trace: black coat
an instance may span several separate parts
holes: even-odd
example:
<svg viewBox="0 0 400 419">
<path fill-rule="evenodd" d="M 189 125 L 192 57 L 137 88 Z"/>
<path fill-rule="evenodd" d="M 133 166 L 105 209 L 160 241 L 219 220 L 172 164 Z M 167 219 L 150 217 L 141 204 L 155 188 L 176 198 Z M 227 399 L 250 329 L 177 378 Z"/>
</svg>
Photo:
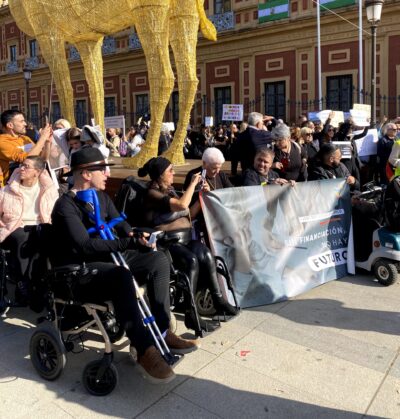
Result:
<svg viewBox="0 0 400 419">
<path fill-rule="evenodd" d="M 339 166 L 335 168 L 330 166 L 319 163 L 315 166 L 309 171 L 308 180 L 336 179 L 337 178 L 346 178 L 351 175 L 348 169 L 343 163 L 339 163 Z M 360 184 L 357 178 L 355 184 L 351 185 L 350 187 L 352 190 L 360 188 Z"/>
<path fill-rule="evenodd" d="M 241 164 L 242 174 L 247 169 L 253 167 L 255 157 L 257 150 L 265 147 L 272 148 L 272 137 L 270 131 L 260 130 L 253 127 L 247 127 L 246 130 L 239 134 L 238 137 L 236 151 L 239 160 Z"/>
</svg>

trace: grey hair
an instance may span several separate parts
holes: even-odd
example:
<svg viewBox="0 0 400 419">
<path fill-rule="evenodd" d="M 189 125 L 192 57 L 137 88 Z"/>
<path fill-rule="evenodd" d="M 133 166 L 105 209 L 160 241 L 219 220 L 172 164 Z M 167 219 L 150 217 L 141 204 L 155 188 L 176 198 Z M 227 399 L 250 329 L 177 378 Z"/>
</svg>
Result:
<svg viewBox="0 0 400 419">
<path fill-rule="evenodd" d="M 161 130 L 160 130 L 162 134 L 169 134 L 170 132 L 169 125 L 165 123 L 162 123 Z"/>
<path fill-rule="evenodd" d="M 260 113 L 256 112 L 251 112 L 248 117 L 248 124 L 251 126 L 257 126 L 258 123 L 263 121 L 264 116 Z"/>
<path fill-rule="evenodd" d="M 69 129 L 71 128 L 71 124 L 68 120 L 64 119 L 58 119 L 58 120 L 54 122 L 53 126 L 57 126 L 58 125 L 62 126 L 67 129 Z"/>
<path fill-rule="evenodd" d="M 291 136 L 290 130 L 288 126 L 284 124 L 278 124 L 272 131 L 272 137 L 275 141 L 279 139 L 288 138 L 292 137 Z"/>
<path fill-rule="evenodd" d="M 215 163 L 219 164 L 223 164 L 225 161 L 225 159 L 222 152 L 217 148 L 213 147 L 208 147 L 203 153 L 202 157 L 202 161 L 207 164 L 215 164 Z"/>
</svg>

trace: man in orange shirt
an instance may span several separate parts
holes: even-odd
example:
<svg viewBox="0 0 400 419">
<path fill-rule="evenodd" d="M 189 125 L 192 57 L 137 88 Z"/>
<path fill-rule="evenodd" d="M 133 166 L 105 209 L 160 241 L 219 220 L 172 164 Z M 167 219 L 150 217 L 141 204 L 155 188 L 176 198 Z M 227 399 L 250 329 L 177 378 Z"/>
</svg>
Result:
<svg viewBox="0 0 400 419">
<path fill-rule="evenodd" d="M 3 173 L 3 180 L 2 185 L 6 184 L 13 169 L 25 160 L 27 156 L 41 155 L 46 161 L 50 149 L 52 134 L 51 126 L 48 123 L 41 131 L 40 136 L 36 144 L 32 142 L 30 138 L 25 135 L 27 124 L 23 112 L 16 110 L 5 110 L 0 117 L 3 133 L 4 134 L 0 134 L 0 168 Z"/>
</svg>

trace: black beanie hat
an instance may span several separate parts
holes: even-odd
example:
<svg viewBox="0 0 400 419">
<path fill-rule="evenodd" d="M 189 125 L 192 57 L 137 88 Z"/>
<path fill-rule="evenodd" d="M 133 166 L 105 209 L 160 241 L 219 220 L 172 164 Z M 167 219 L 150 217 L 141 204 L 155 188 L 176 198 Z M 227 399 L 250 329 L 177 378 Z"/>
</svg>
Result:
<svg viewBox="0 0 400 419">
<path fill-rule="evenodd" d="M 163 157 L 157 157 L 155 158 L 151 158 L 143 167 L 138 170 L 138 176 L 143 177 L 149 175 L 152 181 L 156 181 L 172 163 L 169 160 Z"/>
</svg>

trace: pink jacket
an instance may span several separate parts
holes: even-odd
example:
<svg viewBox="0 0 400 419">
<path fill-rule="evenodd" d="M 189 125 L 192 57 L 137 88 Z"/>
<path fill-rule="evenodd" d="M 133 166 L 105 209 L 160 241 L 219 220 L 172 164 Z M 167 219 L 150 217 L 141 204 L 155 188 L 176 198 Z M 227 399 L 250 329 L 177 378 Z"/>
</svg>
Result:
<svg viewBox="0 0 400 419">
<path fill-rule="evenodd" d="M 19 169 L 16 169 L 9 182 L 4 188 L 0 190 L 0 242 L 2 242 L 14 231 L 19 228 L 24 226 L 22 219 L 24 200 L 23 196 L 20 191 L 20 178 Z M 51 214 L 55 203 L 59 196 L 58 192 L 52 181 L 47 171 L 43 171 L 39 178 L 40 191 L 39 200 L 39 210 L 41 223 L 51 223 Z"/>
</svg>

